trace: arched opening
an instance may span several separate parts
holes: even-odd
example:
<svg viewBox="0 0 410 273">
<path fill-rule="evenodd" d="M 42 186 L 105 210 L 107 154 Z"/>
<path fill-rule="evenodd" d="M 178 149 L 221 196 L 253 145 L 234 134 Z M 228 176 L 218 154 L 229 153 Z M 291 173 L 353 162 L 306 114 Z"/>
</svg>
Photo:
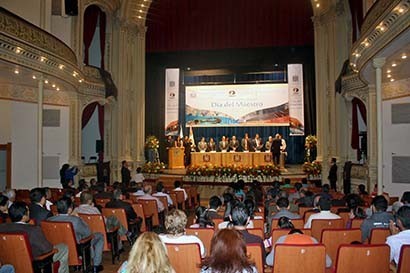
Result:
<svg viewBox="0 0 410 273">
<path fill-rule="evenodd" d="M 104 69 L 105 55 L 106 26 L 106 16 L 105 12 L 100 9 L 97 5 L 91 5 L 86 8 L 84 15 L 83 43 L 84 52 L 83 53 L 84 58 L 83 60 L 85 64 L 97 67 Z"/>
<path fill-rule="evenodd" d="M 84 109 L 82 115 L 82 144 L 81 151 L 82 159 L 84 163 L 90 163 L 103 162 L 104 158 L 104 106 L 99 104 L 98 102 L 94 102 L 87 105 Z"/>
<path fill-rule="evenodd" d="M 363 163 L 365 163 L 367 159 L 367 112 L 365 104 L 361 100 L 357 98 L 353 98 L 352 103 L 351 101 L 352 107 L 352 128 L 351 143 L 351 147 L 357 151 L 357 160 Z"/>
</svg>

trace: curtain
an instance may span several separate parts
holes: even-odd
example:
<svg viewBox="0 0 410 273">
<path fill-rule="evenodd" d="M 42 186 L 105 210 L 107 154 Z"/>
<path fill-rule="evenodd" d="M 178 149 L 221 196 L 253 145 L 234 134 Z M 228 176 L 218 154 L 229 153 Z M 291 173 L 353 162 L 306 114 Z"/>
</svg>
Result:
<svg viewBox="0 0 410 273">
<path fill-rule="evenodd" d="M 98 104 L 98 102 L 94 102 L 88 105 L 87 105 L 83 111 L 82 116 L 82 129 L 87 125 L 93 114 Z"/>
<path fill-rule="evenodd" d="M 355 97 L 352 101 L 352 126 L 351 147 L 356 150 L 360 148 L 359 144 L 359 139 L 358 112 L 358 108 L 362 117 L 365 123 L 367 126 L 367 117 L 366 108 L 364 104 L 360 99 L 356 98 Z"/>
<path fill-rule="evenodd" d="M 352 41 L 353 43 L 359 38 L 360 34 L 360 29 L 362 25 L 364 20 L 363 13 L 363 3 L 362 1 L 354 0 L 349 0 L 349 3 L 352 20 Z"/>
<path fill-rule="evenodd" d="M 104 69 L 105 55 L 105 48 L 106 30 L 106 14 L 102 11 L 100 12 L 99 23 L 100 41 L 101 62 L 100 68 Z"/>
<path fill-rule="evenodd" d="M 99 126 L 100 138 L 102 141 L 104 138 L 104 105 L 102 105 L 98 104 L 98 122 Z"/>
<path fill-rule="evenodd" d="M 91 5 L 85 10 L 84 17 L 83 39 L 84 45 L 84 62 L 87 66 L 89 63 L 89 49 L 96 29 L 98 18 L 100 14 L 101 11 L 99 7 L 95 5 Z"/>
</svg>

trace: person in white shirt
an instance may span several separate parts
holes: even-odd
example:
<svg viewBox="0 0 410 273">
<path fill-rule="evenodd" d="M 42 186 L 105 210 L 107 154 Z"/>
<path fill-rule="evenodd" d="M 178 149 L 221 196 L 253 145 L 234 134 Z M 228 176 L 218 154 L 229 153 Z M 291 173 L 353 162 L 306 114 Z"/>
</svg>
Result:
<svg viewBox="0 0 410 273">
<path fill-rule="evenodd" d="M 394 262 L 396 266 L 399 264 L 400 253 L 402 245 L 410 245 L 410 206 L 402 206 L 398 211 L 396 215 L 397 216 L 396 223 L 390 220 L 390 230 L 393 235 L 387 237 L 386 243 L 390 248 L 390 260 Z"/>
<path fill-rule="evenodd" d="M 145 178 L 144 177 L 142 173 L 140 172 L 142 172 L 142 168 L 140 167 L 139 166 L 136 170 L 136 173 L 134 177 L 134 181 L 138 183 L 140 182 L 141 183 L 143 182 Z"/>
<path fill-rule="evenodd" d="M 157 202 L 158 212 L 160 212 L 164 211 L 164 206 L 161 201 L 157 198 L 153 196 L 152 195 L 152 186 L 150 185 L 145 185 L 144 188 L 144 195 L 139 197 L 138 198 L 138 199 L 147 200 L 155 200 Z"/>
<path fill-rule="evenodd" d="M 136 196 L 143 196 L 144 194 L 144 192 L 142 188 L 142 182 L 138 182 L 135 187 L 136 191 L 132 193 L 130 193 L 131 195 Z M 132 182 L 131 183 L 132 185 Z"/>
<path fill-rule="evenodd" d="M 45 194 L 46 200 L 45 206 L 47 210 L 51 211 L 51 207 L 53 204 L 50 200 L 52 196 L 51 191 L 49 187 L 44 187 Z"/>
<path fill-rule="evenodd" d="M 168 214 L 165 219 L 165 228 L 167 232 L 166 234 L 160 234 L 159 236 L 161 240 L 164 244 L 171 243 L 181 244 L 196 243 L 199 245 L 202 258 L 204 258 L 206 254 L 206 251 L 202 241 L 197 237 L 193 235 L 185 235 L 185 229 L 187 222 L 187 217 L 185 213 L 181 210 L 175 209 Z"/>
<path fill-rule="evenodd" d="M 311 215 L 306 223 L 305 222 L 304 228 L 311 228 L 312 222 L 313 220 L 320 219 L 324 219 L 329 220 L 334 219 L 338 219 L 342 218 L 338 215 L 330 212 L 331 206 L 331 202 L 328 198 L 321 197 L 318 202 L 318 206 L 320 210 L 320 212 Z"/>
<path fill-rule="evenodd" d="M 186 201 L 188 198 L 188 196 L 185 190 L 186 189 L 184 189 L 181 187 L 182 185 L 181 181 L 178 181 L 178 180 L 174 182 L 174 190 L 172 191 L 183 191 L 184 195 L 184 200 Z"/>
<path fill-rule="evenodd" d="M 173 202 L 171 198 L 168 194 L 164 192 L 164 187 L 162 182 L 158 182 L 156 186 L 156 190 L 157 192 L 152 195 L 156 197 L 161 196 L 166 196 L 167 200 L 168 206 L 172 206 L 173 204 Z"/>
<path fill-rule="evenodd" d="M 15 201 L 16 193 L 14 189 L 6 189 L 3 193 L 3 195 L 7 197 L 8 199 L 8 209 Z"/>
</svg>

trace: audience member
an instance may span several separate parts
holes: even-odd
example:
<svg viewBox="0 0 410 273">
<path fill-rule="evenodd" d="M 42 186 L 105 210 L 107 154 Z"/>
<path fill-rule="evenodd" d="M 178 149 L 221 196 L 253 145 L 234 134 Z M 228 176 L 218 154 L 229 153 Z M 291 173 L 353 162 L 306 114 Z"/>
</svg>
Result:
<svg viewBox="0 0 410 273">
<path fill-rule="evenodd" d="M 152 195 L 152 186 L 150 185 L 145 185 L 144 188 L 144 195 L 139 197 L 138 198 L 138 199 L 145 200 L 155 200 L 157 204 L 158 211 L 159 213 L 164 211 L 165 208 L 164 207 L 163 203 L 157 198 L 153 196 Z"/>
<path fill-rule="evenodd" d="M 177 180 L 177 181 L 174 182 L 174 187 L 173 191 L 182 191 L 184 194 L 184 200 L 186 201 L 188 198 L 188 196 L 185 190 L 185 189 L 182 188 L 182 182 Z"/>
<path fill-rule="evenodd" d="M 4 195 L 0 195 L 0 218 L 4 223 L 8 218 L 8 205 L 9 201 L 8 197 Z"/>
<path fill-rule="evenodd" d="M 254 200 L 257 205 L 262 205 L 263 203 L 263 193 L 262 189 L 261 184 L 259 181 L 255 180 L 254 179 L 251 185 L 250 184 L 250 188 L 248 191 L 246 195 L 246 200 L 249 196 L 250 197 Z"/>
<path fill-rule="evenodd" d="M 78 193 L 74 196 L 76 197 L 80 197 L 81 193 L 84 191 L 88 191 L 90 189 L 88 185 L 84 179 L 82 183 L 79 182 L 78 191 Z"/>
<path fill-rule="evenodd" d="M 289 195 L 289 202 L 293 202 L 301 198 L 300 194 L 300 190 L 301 190 L 303 186 L 302 187 L 302 183 L 298 182 L 294 184 L 294 186 L 295 192 Z"/>
<path fill-rule="evenodd" d="M 224 215 L 223 217 L 224 221 L 229 221 L 229 217 L 231 213 L 233 207 L 239 202 L 238 200 L 234 198 L 233 194 L 227 192 L 223 194 L 223 201 L 225 209 Z M 213 219 L 215 219 L 214 217 Z"/>
<path fill-rule="evenodd" d="M 121 163 L 121 181 L 127 188 L 131 180 L 131 176 L 127 161 L 125 160 L 124 159 Z"/>
<path fill-rule="evenodd" d="M 233 186 L 234 194 L 235 198 L 236 198 L 240 201 L 244 201 L 246 197 L 245 193 L 244 192 L 244 188 L 245 184 L 244 180 L 241 179 L 237 181 L 239 182 L 234 183 L 234 188 Z"/>
<path fill-rule="evenodd" d="M 45 195 L 46 200 L 45 204 L 45 208 L 50 211 L 51 211 L 51 206 L 54 204 L 50 201 L 52 197 L 51 189 L 49 187 L 45 187 L 43 188 Z"/>
<path fill-rule="evenodd" d="M 389 224 L 390 230 L 393 235 L 387 237 L 386 244 L 388 244 L 390 248 L 390 260 L 394 262 L 397 267 L 398 264 L 402 245 L 410 245 L 410 206 L 403 206 L 398 210 L 397 215 L 396 222 L 393 222 L 391 219 Z"/>
<path fill-rule="evenodd" d="M 142 169 L 143 168 L 139 167 L 136 169 L 136 173 L 134 177 L 134 181 L 138 183 L 138 182 L 142 183 L 144 180 L 145 179 L 142 173 Z"/>
<path fill-rule="evenodd" d="M 209 207 L 207 211 L 207 214 L 210 219 L 219 219 L 223 218 L 222 216 L 217 213 L 222 205 L 222 202 L 220 198 L 217 196 L 212 196 L 209 201 Z"/>
<path fill-rule="evenodd" d="M 9 264 L 5 264 L 3 265 L 0 260 L 0 273 L 15 273 L 15 271 L 14 266 Z"/>
<path fill-rule="evenodd" d="M 163 243 L 176 243 L 180 244 L 193 243 L 198 243 L 200 247 L 200 252 L 202 257 L 205 257 L 206 253 L 204 246 L 201 240 L 197 237 L 193 235 L 185 235 L 185 229 L 187 222 L 187 218 L 186 214 L 182 211 L 177 209 L 174 209 L 168 213 L 168 214 L 165 218 L 165 228 L 167 233 L 159 235 Z"/>
<path fill-rule="evenodd" d="M 327 198 L 327 199 L 331 200 L 333 199 L 332 196 L 329 192 L 330 192 L 330 188 L 329 184 L 324 184 L 322 187 L 322 192 L 320 193 L 321 197 Z"/>
<path fill-rule="evenodd" d="M 173 205 L 173 202 L 170 196 L 170 195 L 165 192 L 165 188 L 162 182 L 158 182 L 156 186 L 156 191 L 158 191 L 154 194 L 152 195 L 155 197 L 161 196 L 165 196 L 167 198 L 167 202 L 168 206 L 169 207 Z"/>
<path fill-rule="evenodd" d="M 35 188 L 30 191 L 30 197 L 31 203 L 29 207 L 30 215 L 31 219 L 34 219 L 37 225 L 40 225 L 41 221 L 45 220 L 53 215 L 50 211 L 45 208 L 46 201 L 45 192 L 43 188 Z"/>
<path fill-rule="evenodd" d="M 225 229 L 217 232 L 211 241 L 211 246 L 210 255 L 203 260 L 200 273 L 212 273 L 216 272 L 233 273 L 257 273 L 257 270 L 247 255 L 246 244 L 242 237 L 241 233 L 235 230 Z"/>
<path fill-rule="evenodd" d="M 91 254 L 93 259 L 94 273 L 99 272 L 103 270 L 102 259 L 102 255 L 104 244 L 104 235 L 98 232 L 92 233 L 88 226 L 80 217 L 73 215 L 73 211 L 74 207 L 71 199 L 67 198 L 61 198 L 56 204 L 59 215 L 48 218 L 49 221 L 66 222 L 71 222 L 74 230 L 77 243 L 78 243 L 83 239 L 88 237 L 92 235 L 91 246 Z"/>
<path fill-rule="evenodd" d="M 274 258 L 275 244 L 291 244 L 295 245 L 314 244 L 318 244 L 317 240 L 311 236 L 303 234 L 302 230 L 297 229 L 293 229 L 288 233 L 290 234 L 279 237 L 272 247 L 272 249 L 268 256 L 266 258 L 266 264 L 272 266 L 274 265 Z M 332 263 L 332 261 L 330 257 L 326 254 L 326 267 L 331 267 Z"/>
<path fill-rule="evenodd" d="M 340 216 L 331 212 L 330 210 L 331 208 L 331 202 L 329 199 L 321 197 L 319 200 L 318 205 L 320 212 L 318 213 L 312 214 L 307 221 L 304 226 L 304 228 L 311 228 L 312 222 L 313 220 L 320 219 L 329 219 L 327 220 L 334 219 L 340 219 Z"/>
<path fill-rule="evenodd" d="M 405 206 L 410 206 L 410 191 L 405 191 L 407 192 L 404 192 L 402 196 L 401 201 Z"/>
<path fill-rule="evenodd" d="M 192 228 L 214 228 L 214 224 L 209 216 L 208 209 L 202 206 L 198 206 L 195 210 L 195 216 L 194 223 L 189 227 Z"/>
<path fill-rule="evenodd" d="M 362 242 L 364 242 L 370 238 L 371 230 L 374 228 L 389 228 L 389 224 L 392 219 L 393 221 L 393 215 L 387 212 L 388 203 L 385 197 L 381 195 L 374 197 L 372 202 L 371 209 L 373 213 L 371 216 L 364 220 L 361 226 L 362 236 Z"/>
<path fill-rule="evenodd" d="M 359 195 L 355 194 L 351 194 L 346 197 L 346 204 L 348 208 L 348 212 L 350 212 L 349 219 L 349 220 L 346 224 L 346 228 L 351 228 L 352 220 L 355 219 L 365 219 L 366 217 L 365 211 L 360 207 L 359 207 L 361 200 Z"/>
<path fill-rule="evenodd" d="M 171 265 L 168 257 L 166 249 L 163 244 L 161 240 L 157 234 L 152 232 L 145 232 L 137 239 L 132 248 L 129 254 L 128 260 L 124 263 L 118 271 L 118 273 L 175 273 L 175 272 Z"/>
<path fill-rule="evenodd" d="M 28 207 L 25 203 L 21 202 L 15 202 L 9 209 L 9 215 L 12 223 L 0 224 L 0 232 L 13 233 L 26 233 L 30 244 L 31 248 L 32 255 L 34 259 L 39 256 L 43 255 L 53 250 L 53 247 L 59 251 L 53 255 L 53 262 L 59 261 L 60 265 L 58 273 L 69 273 L 68 260 L 68 247 L 64 244 L 58 244 L 53 246 L 46 238 L 40 227 L 38 226 L 28 224 L 29 220 L 30 220 Z"/>
<path fill-rule="evenodd" d="M 359 184 L 358 187 L 358 194 L 361 196 L 365 196 L 369 195 L 367 191 L 366 192 L 366 188 L 364 184 Z"/>
<path fill-rule="evenodd" d="M 143 190 L 143 183 L 139 182 L 137 183 L 132 183 L 133 185 L 132 190 L 130 194 L 134 196 L 143 196 L 145 194 Z"/>
<path fill-rule="evenodd" d="M 14 189 L 6 189 L 3 193 L 3 195 L 7 197 L 8 199 L 8 207 L 10 207 L 15 201 L 16 197 L 16 193 Z"/>
<path fill-rule="evenodd" d="M 282 197 L 277 200 L 276 204 L 278 212 L 273 215 L 267 217 L 267 223 L 269 227 L 268 231 L 270 231 L 272 227 L 270 227 L 271 223 L 273 219 L 279 219 L 282 217 L 286 217 L 290 219 L 299 219 L 301 218 L 300 215 L 293 213 L 288 210 L 290 209 L 289 200 L 286 198 Z"/>
<path fill-rule="evenodd" d="M 300 198 L 296 201 L 296 205 L 297 203 L 299 207 L 313 207 L 314 193 L 306 189 L 302 188 L 300 191 Z"/>
</svg>

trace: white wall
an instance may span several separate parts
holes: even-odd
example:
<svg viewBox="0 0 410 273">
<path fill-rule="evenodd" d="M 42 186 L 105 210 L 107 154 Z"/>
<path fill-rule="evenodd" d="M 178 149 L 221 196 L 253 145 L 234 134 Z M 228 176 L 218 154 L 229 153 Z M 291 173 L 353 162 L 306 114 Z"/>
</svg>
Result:
<svg viewBox="0 0 410 273">
<path fill-rule="evenodd" d="M 40 4 L 41 0 L 1 0 L 1 6 L 15 14 L 23 18 L 33 24 L 41 28 L 40 23 Z"/>
<path fill-rule="evenodd" d="M 1 142 L 6 143 L 2 140 L 8 138 L 12 145 L 12 188 L 32 188 L 37 186 L 37 104 L 23 102 L 0 100 L 0 124 L 9 124 L 10 128 L 9 133 L 1 127 Z M 44 109 L 60 109 L 60 127 L 43 127 L 43 156 L 59 156 L 59 166 L 69 161 L 69 107 L 44 105 Z M 60 185 L 59 179 L 43 180 L 44 186 L 59 187 Z M 56 170 L 57 177 L 59 170 Z"/>
<path fill-rule="evenodd" d="M 98 159 L 98 155 L 96 152 L 96 141 L 101 139 L 99 131 L 98 118 L 98 108 L 96 108 L 92 116 L 86 126 L 83 128 L 82 133 L 82 147 L 81 156 L 85 156 L 85 162 L 87 163 L 91 155 L 92 156 L 97 156 L 97 160 Z"/>
<path fill-rule="evenodd" d="M 383 162 L 384 166 L 383 171 L 383 181 L 385 188 L 384 190 L 392 196 L 401 196 L 404 191 L 410 191 L 410 184 L 404 184 L 392 183 L 392 155 L 397 156 L 410 156 L 410 147 L 409 143 L 410 131 L 410 124 L 391 124 L 391 108 L 392 104 L 403 103 L 410 103 L 410 97 L 404 97 L 398 99 L 383 101 L 383 109 L 382 107 L 383 115 Z"/>
<path fill-rule="evenodd" d="M 73 17 L 52 16 L 51 17 L 51 33 L 62 41 L 67 45 L 72 48 L 72 35 L 71 37 L 72 29 L 72 23 Z"/>
</svg>

